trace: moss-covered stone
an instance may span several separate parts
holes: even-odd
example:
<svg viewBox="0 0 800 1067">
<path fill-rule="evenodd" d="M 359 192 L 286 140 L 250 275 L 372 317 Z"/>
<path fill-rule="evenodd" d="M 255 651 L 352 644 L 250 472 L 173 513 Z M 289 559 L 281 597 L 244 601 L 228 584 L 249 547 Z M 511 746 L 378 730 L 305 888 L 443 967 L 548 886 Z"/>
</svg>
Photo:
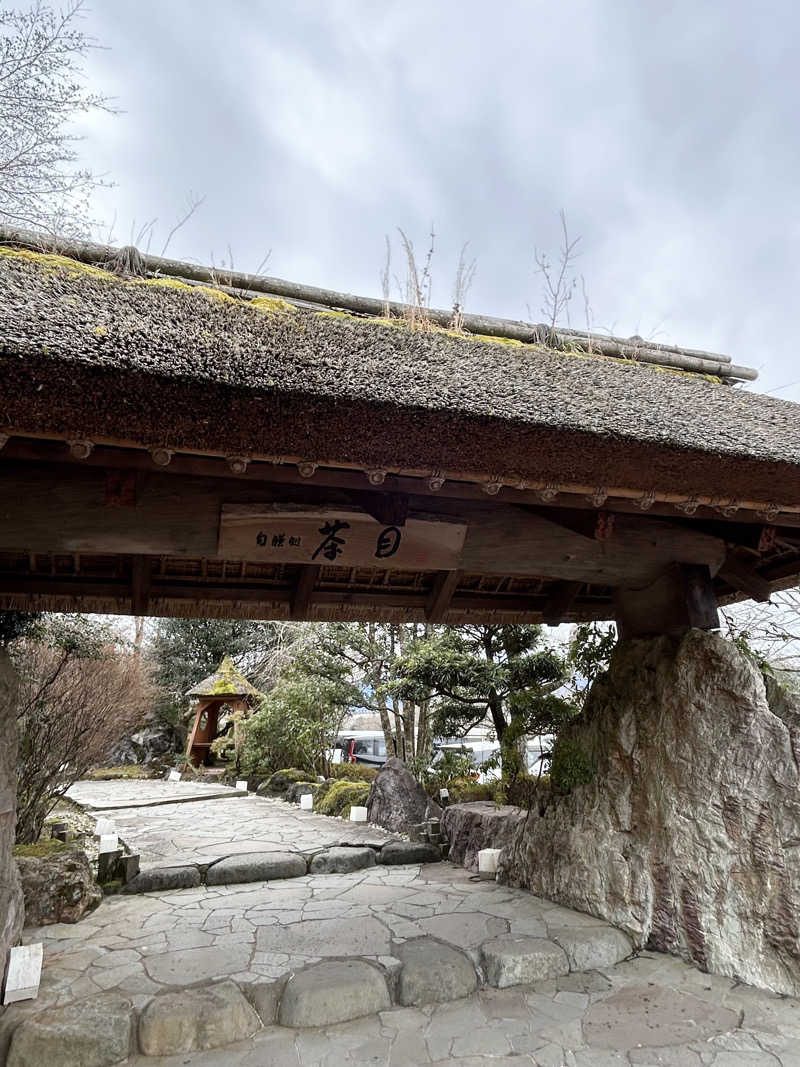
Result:
<svg viewBox="0 0 800 1067">
<path fill-rule="evenodd" d="M 333 783 L 322 798 L 314 807 L 323 815 L 348 817 L 351 806 L 364 806 L 370 789 L 370 782 L 340 780 Z M 318 791 L 315 801 L 319 795 Z"/>
<path fill-rule="evenodd" d="M 18 844 L 13 846 L 13 855 L 16 857 L 30 857 L 40 859 L 49 857 L 62 851 L 68 847 L 65 843 L 55 839 L 44 839 L 32 844 Z"/>
</svg>

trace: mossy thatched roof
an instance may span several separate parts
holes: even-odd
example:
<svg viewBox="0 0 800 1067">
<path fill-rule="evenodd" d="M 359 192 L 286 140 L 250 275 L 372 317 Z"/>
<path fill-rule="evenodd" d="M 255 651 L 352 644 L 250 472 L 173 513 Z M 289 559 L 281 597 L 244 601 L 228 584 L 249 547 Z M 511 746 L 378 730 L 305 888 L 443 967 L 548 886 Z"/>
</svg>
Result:
<svg viewBox="0 0 800 1067">
<path fill-rule="evenodd" d="M 230 656 L 226 655 L 215 672 L 192 687 L 186 695 L 193 698 L 209 697 L 250 696 L 260 697 L 262 695 L 244 676 L 234 665 Z"/>
<path fill-rule="evenodd" d="M 705 377 L 607 357 L 453 333 L 442 329 L 411 329 L 407 323 L 304 309 L 277 299 L 241 301 L 215 289 L 190 287 L 174 279 L 123 279 L 77 261 L 15 249 L 0 251 L 0 430 L 104 439 L 231 454 L 303 457 L 313 461 L 376 467 L 502 473 L 596 485 L 671 486 L 692 494 L 713 491 L 760 498 L 766 491 L 785 502 L 800 501 L 800 405 L 750 393 Z"/>
</svg>

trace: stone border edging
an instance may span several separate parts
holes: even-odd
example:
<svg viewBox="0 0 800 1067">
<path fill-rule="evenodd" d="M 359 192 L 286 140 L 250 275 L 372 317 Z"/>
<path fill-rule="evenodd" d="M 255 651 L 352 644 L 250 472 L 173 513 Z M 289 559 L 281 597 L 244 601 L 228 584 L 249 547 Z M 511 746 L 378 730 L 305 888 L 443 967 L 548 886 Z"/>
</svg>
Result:
<svg viewBox="0 0 800 1067">
<path fill-rule="evenodd" d="M 345 844 L 324 847 L 307 852 L 268 851 L 232 854 L 205 864 L 191 864 L 153 868 L 141 871 L 119 890 L 124 894 L 167 891 L 181 889 L 295 878 L 307 875 L 346 873 L 375 865 L 402 865 L 439 862 L 445 857 L 443 846 L 390 839 L 377 849 L 371 845 Z"/>
<path fill-rule="evenodd" d="M 39 1013 L 22 1016 L 11 1032 L 7 1067 L 35 1067 L 47 1061 L 75 1067 L 83 1061 L 106 1067 L 123 1062 L 129 1055 L 162 1056 L 219 1048 L 246 1039 L 268 1026 L 307 1028 L 334 1025 L 397 1007 L 420 1006 L 460 999 L 485 986 L 503 989 L 611 966 L 631 956 L 633 946 L 625 934 L 606 924 L 561 929 L 552 939 L 510 936 L 489 938 L 470 953 L 430 936 L 392 941 L 391 954 L 378 960 L 360 957 L 329 957 L 273 980 L 245 983 L 228 978 L 158 993 L 140 1009 L 118 994 L 90 997 L 61 1008 L 45 1008 Z M 66 1048 L 73 1058 L 63 1059 Z"/>
</svg>

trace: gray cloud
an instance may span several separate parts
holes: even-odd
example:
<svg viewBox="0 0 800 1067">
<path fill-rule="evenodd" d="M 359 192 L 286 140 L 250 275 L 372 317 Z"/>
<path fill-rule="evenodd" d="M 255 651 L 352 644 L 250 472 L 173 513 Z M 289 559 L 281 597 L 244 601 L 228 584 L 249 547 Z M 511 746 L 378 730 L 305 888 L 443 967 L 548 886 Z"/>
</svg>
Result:
<svg viewBox="0 0 800 1067">
<path fill-rule="evenodd" d="M 118 97 L 124 115 L 93 118 L 84 125 L 86 161 L 118 182 L 97 204 L 104 218 L 118 211 L 117 237 L 128 240 L 131 221 L 158 216 L 167 230 L 190 188 L 207 196 L 205 206 L 176 237 L 170 253 L 199 260 L 221 259 L 230 243 L 238 266 L 253 268 L 270 245 L 272 272 L 303 281 L 362 292 L 377 292 L 384 233 L 402 225 L 423 251 L 431 219 L 440 234 L 434 268 L 434 303 L 449 304 L 459 246 L 468 239 L 479 266 L 469 308 L 521 318 L 541 305 L 532 256 L 534 244 L 553 249 L 558 239 L 558 210 L 565 207 L 573 232 L 583 234 L 581 262 L 598 325 L 727 352 L 763 371 L 758 389 L 774 389 L 800 379 L 794 336 L 794 311 L 798 286 L 796 196 L 800 166 L 798 68 L 792 53 L 800 18 L 792 3 L 642 3 L 635 0 L 479 3 L 475 0 L 365 4 L 342 0 L 326 3 L 139 1 L 101 5 L 88 14 L 88 27 L 107 48 L 90 60 L 91 80 Z M 777 395 L 800 400 L 800 384 Z"/>
</svg>

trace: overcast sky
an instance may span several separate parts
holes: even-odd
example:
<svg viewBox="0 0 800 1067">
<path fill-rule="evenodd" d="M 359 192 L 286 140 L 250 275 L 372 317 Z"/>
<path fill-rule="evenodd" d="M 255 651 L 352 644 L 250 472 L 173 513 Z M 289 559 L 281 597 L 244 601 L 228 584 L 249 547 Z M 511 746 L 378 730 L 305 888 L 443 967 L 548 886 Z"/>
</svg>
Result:
<svg viewBox="0 0 800 1067">
<path fill-rule="evenodd" d="M 791 2 L 608 0 L 547 2 L 452 0 L 290 0 L 95 0 L 85 25 L 108 50 L 93 54 L 88 69 L 93 86 L 117 98 L 122 115 L 93 117 L 83 128 L 85 162 L 117 183 L 98 199 L 97 215 L 116 220 L 118 241 L 155 216 L 159 221 L 151 248 L 156 253 L 191 191 L 206 197 L 203 207 L 174 238 L 169 254 L 202 262 L 225 259 L 230 244 L 237 269 L 254 269 L 270 247 L 269 273 L 322 286 L 379 295 L 384 236 L 402 226 L 423 254 L 432 220 L 438 236 L 433 266 L 433 304 L 449 307 L 459 247 L 467 240 L 478 267 L 467 310 L 541 320 L 541 281 L 534 275 L 534 247 L 557 251 L 559 209 L 565 209 L 572 234 L 582 236 L 578 271 L 584 275 L 597 327 L 727 353 L 762 372 L 756 389 L 800 401 L 797 328 L 800 148 L 797 44 L 800 10 Z M 572 325 L 585 326 L 582 301 L 575 300 Z"/>
</svg>

